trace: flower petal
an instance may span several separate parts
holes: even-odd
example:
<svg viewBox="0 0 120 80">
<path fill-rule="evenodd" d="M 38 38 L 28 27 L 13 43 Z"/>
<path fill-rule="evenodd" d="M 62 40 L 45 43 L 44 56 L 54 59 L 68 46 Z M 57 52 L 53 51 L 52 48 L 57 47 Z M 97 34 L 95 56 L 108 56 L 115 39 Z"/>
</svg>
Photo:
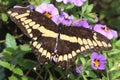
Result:
<svg viewBox="0 0 120 80">
<path fill-rule="evenodd" d="M 98 56 L 99 55 L 95 52 L 93 52 L 91 58 L 93 62 Z"/>
<path fill-rule="evenodd" d="M 113 30 L 106 27 L 106 25 L 98 24 L 97 23 L 94 27 L 94 30 L 99 33 L 100 33 L 109 39 L 112 39 L 113 37 L 117 38 L 117 36 L 118 36 L 116 31 Z"/>
<path fill-rule="evenodd" d="M 78 77 L 82 71 L 83 67 L 81 66 L 76 66 L 76 69 L 75 67 L 74 71 L 77 75 Z"/>
<path fill-rule="evenodd" d="M 98 69 L 102 70 L 106 69 L 105 68 L 104 64 L 100 64 L 100 67 L 99 65 Z"/>
<path fill-rule="evenodd" d="M 99 60 L 105 60 L 105 56 L 102 54 L 101 54 L 96 58 Z"/>
<path fill-rule="evenodd" d="M 118 37 L 117 31 L 113 30 L 111 31 L 115 39 L 116 38 Z"/>
</svg>

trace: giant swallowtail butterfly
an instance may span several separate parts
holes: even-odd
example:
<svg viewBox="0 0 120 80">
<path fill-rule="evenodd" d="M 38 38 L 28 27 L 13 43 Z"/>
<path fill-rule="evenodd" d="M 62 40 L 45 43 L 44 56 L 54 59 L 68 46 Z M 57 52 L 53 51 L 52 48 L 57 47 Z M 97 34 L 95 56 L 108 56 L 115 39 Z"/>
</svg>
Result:
<svg viewBox="0 0 120 80">
<path fill-rule="evenodd" d="M 32 39 L 32 44 L 31 42 L 32 49 L 35 54 L 37 54 L 38 60 L 39 62 L 43 64 L 48 63 L 54 59 L 54 58 L 56 59 L 55 63 L 63 68 L 67 68 L 74 64 L 73 62 L 74 62 L 77 56 L 77 55 L 95 51 L 107 50 L 111 49 L 111 44 L 110 44 L 108 39 L 102 35 L 92 30 L 86 28 L 72 27 L 72 26 L 70 27 L 58 26 L 52 21 L 46 17 L 42 14 L 36 11 L 25 8 L 15 8 L 11 9 L 7 12 L 12 21 L 16 23 L 17 25 L 22 31 L 25 35 Z M 58 51 L 55 51 L 56 50 Z"/>
</svg>

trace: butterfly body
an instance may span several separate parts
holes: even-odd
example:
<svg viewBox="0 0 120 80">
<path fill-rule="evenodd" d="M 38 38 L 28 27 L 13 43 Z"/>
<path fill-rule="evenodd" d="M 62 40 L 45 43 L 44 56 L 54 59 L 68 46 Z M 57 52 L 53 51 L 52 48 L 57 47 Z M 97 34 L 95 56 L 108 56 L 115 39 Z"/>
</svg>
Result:
<svg viewBox="0 0 120 80">
<path fill-rule="evenodd" d="M 112 48 L 110 43 L 108 39 L 102 35 L 92 30 L 86 28 L 72 27 L 73 26 L 66 27 L 59 25 L 61 26 L 58 26 L 51 20 L 46 17 L 42 14 L 36 11 L 24 8 L 13 8 L 8 11 L 8 14 L 12 21 L 16 23 L 17 25 L 25 35 L 32 39 L 31 47 L 32 47 L 33 52 L 37 54 L 38 60 L 39 62 L 44 64 L 44 63 L 48 62 L 49 63 L 55 56 L 56 60 L 56 64 L 57 64 L 63 68 L 67 68 L 74 64 L 73 62 L 74 62 L 77 56 L 77 55 L 81 54 L 88 53 L 95 51 L 108 50 Z"/>
</svg>

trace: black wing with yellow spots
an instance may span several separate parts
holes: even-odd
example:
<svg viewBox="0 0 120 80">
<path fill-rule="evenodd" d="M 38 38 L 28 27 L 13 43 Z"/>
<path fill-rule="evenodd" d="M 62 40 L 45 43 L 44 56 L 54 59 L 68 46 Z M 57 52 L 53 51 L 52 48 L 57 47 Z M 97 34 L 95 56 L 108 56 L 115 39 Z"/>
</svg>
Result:
<svg viewBox="0 0 120 80">
<path fill-rule="evenodd" d="M 57 65 L 62 67 L 63 68 L 68 68 L 75 63 L 72 62 L 74 62 L 77 56 L 77 55 L 87 53 L 93 52 L 95 51 L 108 50 L 112 48 L 111 44 L 110 44 L 108 39 L 102 35 L 92 30 L 86 28 L 72 27 L 57 26 L 54 22 L 49 19 L 42 14 L 33 10 L 28 9 L 24 8 L 15 8 L 11 9 L 7 12 L 12 21 L 16 23 L 18 27 L 22 30 L 25 35 L 32 39 L 32 41 L 31 46 L 34 53 L 37 54 L 38 60 L 39 62 L 43 64 L 48 63 L 53 60 L 54 57 Z"/>
</svg>

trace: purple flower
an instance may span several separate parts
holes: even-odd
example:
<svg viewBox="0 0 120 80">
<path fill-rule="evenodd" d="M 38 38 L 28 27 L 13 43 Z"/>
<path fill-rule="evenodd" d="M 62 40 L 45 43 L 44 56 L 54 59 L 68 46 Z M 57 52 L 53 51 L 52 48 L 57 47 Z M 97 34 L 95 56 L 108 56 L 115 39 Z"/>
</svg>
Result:
<svg viewBox="0 0 120 80">
<path fill-rule="evenodd" d="M 79 6 L 79 7 L 83 5 L 83 4 L 86 0 L 55 0 L 58 2 L 62 2 L 63 1 L 64 4 L 71 3 L 72 3 L 77 6 Z"/>
<path fill-rule="evenodd" d="M 58 2 L 62 2 L 63 1 L 64 4 L 71 3 L 72 1 L 73 0 L 55 0 Z"/>
<path fill-rule="evenodd" d="M 74 26 L 82 27 L 92 29 L 92 26 L 88 24 L 88 22 L 84 19 L 78 19 L 80 20 L 76 20 L 71 24 Z"/>
<path fill-rule="evenodd" d="M 105 64 L 107 63 L 105 59 L 105 56 L 102 54 L 100 54 L 100 55 L 95 52 L 92 53 L 91 61 L 92 59 L 91 64 L 92 68 L 96 70 L 99 69 L 100 70 L 104 70 L 105 68 Z"/>
<path fill-rule="evenodd" d="M 83 67 L 81 66 L 76 66 L 75 70 L 74 68 L 74 72 L 78 77 L 80 75 L 83 69 Z"/>
<path fill-rule="evenodd" d="M 66 12 L 62 12 L 62 13 L 59 18 L 60 23 L 64 24 L 62 25 L 70 26 L 72 22 L 73 18 L 72 14 L 70 17 Z"/>
<path fill-rule="evenodd" d="M 74 5 L 79 6 L 79 7 L 83 5 L 86 0 L 72 0 L 72 3 L 74 3 Z"/>
<path fill-rule="evenodd" d="M 17 5 L 12 8 L 27 8 L 32 10 L 36 8 L 32 5 L 29 5 L 25 7 L 19 6 Z"/>
<path fill-rule="evenodd" d="M 37 6 L 35 10 L 43 14 L 47 17 L 54 21 L 57 25 L 58 23 L 59 14 L 57 8 L 52 4 L 48 4 L 44 3 L 42 4 L 38 6 Z"/>
<path fill-rule="evenodd" d="M 105 26 L 107 25 L 97 24 L 94 26 L 94 29 L 95 31 L 100 33 L 109 39 L 116 38 L 118 37 L 117 32 L 114 30 L 110 29 L 107 27 Z"/>
</svg>

